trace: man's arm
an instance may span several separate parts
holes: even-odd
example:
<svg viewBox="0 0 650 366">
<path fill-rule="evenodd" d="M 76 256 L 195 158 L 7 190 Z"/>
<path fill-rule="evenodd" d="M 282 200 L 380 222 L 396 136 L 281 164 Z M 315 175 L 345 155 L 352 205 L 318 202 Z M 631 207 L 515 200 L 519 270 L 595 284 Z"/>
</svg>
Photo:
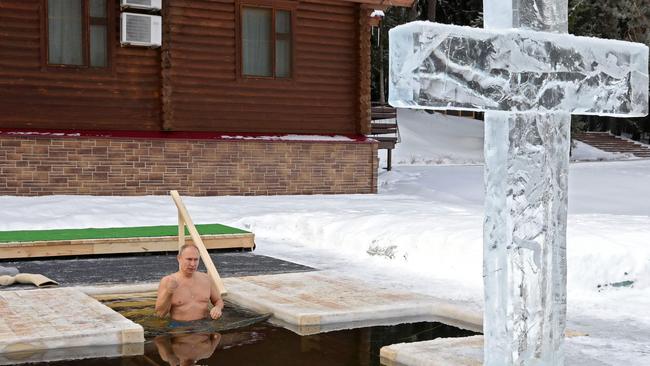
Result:
<svg viewBox="0 0 650 366">
<path fill-rule="evenodd" d="M 160 317 L 164 317 L 170 312 L 172 303 L 172 297 L 175 291 L 178 287 L 178 283 L 172 274 L 163 278 L 160 283 L 158 289 L 157 298 L 155 306 L 155 311 L 156 315 Z"/>
<path fill-rule="evenodd" d="M 154 339 L 154 342 L 158 350 L 160 356 L 163 361 L 165 361 L 171 365 L 180 365 L 180 360 L 174 353 L 172 347 L 170 338 L 167 336 L 159 336 Z"/>
<path fill-rule="evenodd" d="M 210 289 L 210 299 L 213 307 L 210 311 L 210 317 L 213 319 L 217 319 L 221 317 L 224 304 L 223 299 L 222 299 L 218 290 L 212 283 L 210 280 L 211 291 Z"/>
</svg>

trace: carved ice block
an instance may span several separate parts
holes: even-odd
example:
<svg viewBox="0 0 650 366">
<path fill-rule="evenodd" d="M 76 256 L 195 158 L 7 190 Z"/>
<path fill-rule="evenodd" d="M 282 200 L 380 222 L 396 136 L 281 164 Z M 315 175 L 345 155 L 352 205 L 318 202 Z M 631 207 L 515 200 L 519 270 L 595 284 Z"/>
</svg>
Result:
<svg viewBox="0 0 650 366">
<path fill-rule="evenodd" d="M 563 365 L 564 355 L 562 344 L 566 319 L 566 230 L 568 171 L 570 136 L 570 115 L 566 113 L 530 113 L 486 112 L 485 151 L 485 177 L 486 193 L 484 238 L 485 314 L 484 318 L 485 348 L 485 366 L 515 365 Z"/>
<path fill-rule="evenodd" d="M 424 22 L 414 22 L 396 27 L 390 31 L 390 74 L 389 103 L 396 107 L 430 109 L 492 110 L 518 112 L 551 112 L 562 111 L 574 114 L 591 114 L 615 116 L 645 116 L 648 112 L 648 47 L 642 44 L 526 30 L 489 30 Z"/>
<path fill-rule="evenodd" d="M 517 28 L 564 33 L 568 33 L 568 0 L 513 0 L 507 1 L 499 0 L 483 1 L 484 24 L 484 28 L 500 29 Z"/>
</svg>

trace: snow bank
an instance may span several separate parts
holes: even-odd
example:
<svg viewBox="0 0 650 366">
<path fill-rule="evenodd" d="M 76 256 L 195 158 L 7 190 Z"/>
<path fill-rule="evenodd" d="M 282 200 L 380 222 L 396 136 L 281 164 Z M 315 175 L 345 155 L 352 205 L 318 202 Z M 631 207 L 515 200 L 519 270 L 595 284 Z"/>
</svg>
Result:
<svg viewBox="0 0 650 366">
<path fill-rule="evenodd" d="M 436 112 L 432 114 L 419 110 L 397 109 L 397 119 L 400 133 L 401 141 L 393 151 L 393 165 L 428 165 L 451 164 L 478 164 L 483 162 L 483 122 L 478 120 L 444 115 Z M 385 154 L 380 152 L 381 166 L 385 166 Z"/>
<path fill-rule="evenodd" d="M 401 140 L 393 151 L 393 165 L 397 166 L 404 165 L 447 165 L 470 164 L 483 164 L 484 121 L 469 118 L 450 116 L 439 113 L 431 113 L 421 110 L 397 109 L 397 118 Z M 574 146 L 572 150 L 571 161 L 596 161 L 629 160 L 637 158 L 629 154 L 612 153 L 601 150 L 580 141 L 574 140 Z M 386 167 L 386 152 L 380 151 L 380 166 Z"/>
</svg>

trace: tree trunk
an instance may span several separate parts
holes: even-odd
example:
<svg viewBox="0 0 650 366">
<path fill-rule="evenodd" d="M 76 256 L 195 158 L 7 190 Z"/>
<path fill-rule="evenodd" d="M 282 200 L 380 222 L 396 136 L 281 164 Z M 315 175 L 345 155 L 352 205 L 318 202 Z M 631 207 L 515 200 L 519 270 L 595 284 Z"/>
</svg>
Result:
<svg viewBox="0 0 650 366">
<path fill-rule="evenodd" d="M 432 22 L 436 22 L 436 10 L 437 0 L 427 0 L 427 19 Z"/>
<path fill-rule="evenodd" d="M 417 20 L 418 16 L 418 1 L 414 1 L 413 5 L 410 9 L 408 18 L 410 22 L 411 21 Z"/>
<path fill-rule="evenodd" d="M 384 54 L 384 43 L 382 37 L 383 30 L 384 26 L 383 27 L 383 22 L 381 22 L 378 29 L 379 49 L 380 60 L 379 71 L 379 101 L 380 105 L 385 105 L 386 103 L 385 91 L 384 68 L 385 61 Z"/>
</svg>

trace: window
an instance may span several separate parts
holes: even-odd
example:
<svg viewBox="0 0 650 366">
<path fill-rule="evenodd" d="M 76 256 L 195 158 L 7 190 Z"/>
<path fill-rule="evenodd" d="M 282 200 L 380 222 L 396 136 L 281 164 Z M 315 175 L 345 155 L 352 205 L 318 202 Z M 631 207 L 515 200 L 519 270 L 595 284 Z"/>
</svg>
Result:
<svg viewBox="0 0 650 366">
<path fill-rule="evenodd" d="M 247 76 L 277 78 L 290 78 L 292 66 L 292 22 L 291 11 L 262 7 L 243 6 L 241 20 L 241 38 L 242 42 L 241 49 L 241 74 Z"/>
<path fill-rule="evenodd" d="M 84 67 L 103 68 L 108 66 L 108 15 L 107 0 L 47 0 L 47 41 L 48 45 L 47 60 L 48 65 L 66 65 Z"/>
</svg>

